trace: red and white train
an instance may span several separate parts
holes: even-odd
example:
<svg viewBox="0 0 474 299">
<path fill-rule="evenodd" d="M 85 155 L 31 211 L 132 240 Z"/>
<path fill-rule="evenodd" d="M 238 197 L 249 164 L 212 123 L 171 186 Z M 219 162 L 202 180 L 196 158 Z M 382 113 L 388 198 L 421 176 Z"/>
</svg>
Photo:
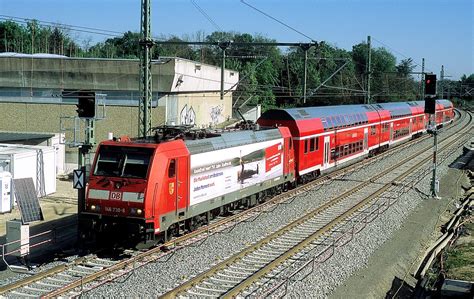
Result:
<svg viewBox="0 0 474 299">
<path fill-rule="evenodd" d="M 106 237 L 132 240 L 142 242 L 164 240 L 183 231 L 193 230 L 218 216 L 240 207 L 250 207 L 273 195 L 332 170 L 368 156 L 426 132 L 429 118 L 424 112 L 424 101 L 282 109 L 276 109 L 265 112 L 257 122 L 261 129 L 216 133 L 188 132 L 173 133 L 173 127 L 162 127 L 155 137 L 145 140 L 132 140 L 125 138 L 115 141 L 103 141 L 98 147 L 90 175 L 86 192 L 85 210 L 79 214 L 80 235 L 87 240 L 102 240 Z M 439 127 L 454 120 L 453 104 L 446 100 L 436 100 L 436 123 Z"/>
</svg>

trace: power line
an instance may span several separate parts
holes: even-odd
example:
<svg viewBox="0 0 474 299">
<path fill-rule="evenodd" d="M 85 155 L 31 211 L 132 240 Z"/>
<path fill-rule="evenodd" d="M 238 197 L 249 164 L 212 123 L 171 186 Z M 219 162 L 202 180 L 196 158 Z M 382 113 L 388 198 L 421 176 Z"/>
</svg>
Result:
<svg viewBox="0 0 474 299">
<path fill-rule="evenodd" d="M 63 24 L 57 24 L 53 25 L 41 24 L 43 26 L 52 29 L 56 28 L 61 29 L 69 30 L 77 32 L 88 33 L 106 36 L 111 37 L 120 37 L 120 35 L 115 35 L 110 33 L 106 33 L 95 31 L 85 30 L 72 28 L 67 25 Z M 0 20 L 10 21 L 18 23 L 27 24 L 29 23 L 28 19 L 25 19 L 24 21 L 19 18 L 15 20 L 15 19 L 8 18 L 6 17 L 0 16 Z"/>
<path fill-rule="evenodd" d="M 80 26 L 61 23 L 57 23 L 46 21 L 34 19 L 18 17 L 14 16 L 4 15 L 0 15 L 1 19 L 23 22 L 21 23 L 26 23 L 35 21 L 41 24 L 48 24 L 47 27 L 55 27 L 74 30 L 74 31 L 78 31 L 97 34 L 104 35 L 121 35 L 125 33 L 123 32 L 109 30 L 90 27 Z M 78 30 L 73 28 L 78 28 Z"/>
<path fill-rule="evenodd" d="M 307 38 L 312 42 L 316 43 L 315 39 L 312 38 L 293 27 L 279 20 L 274 17 L 255 7 L 251 5 L 243 0 L 241 0 L 241 4 L 242 3 L 255 10 L 269 18 L 277 22 L 293 31 L 294 31 L 303 36 Z"/>
<path fill-rule="evenodd" d="M 376 41 L 387 48 L 400 55 L 407 59 L 413 58 L 408 56 L 392 47 L 381 41 L 377 39 L 372 37 L 372 39 Z M 413 62 L 415 66 L 422 67 L 419 64 L 413 61 L 411 62 Z M 431 70 L 427 69 L 428 71 L 432 72 Z M 426 66 L 425 67 L 426 69 Z"/>
<path fill-rule="evenodd" d="M 201 8 L 194 0 L 190 0 L 191 2 L 200 13 L 214 26 L 217 30 L 222 32 L 223 31 L 219 25 Z"/>
</svg>

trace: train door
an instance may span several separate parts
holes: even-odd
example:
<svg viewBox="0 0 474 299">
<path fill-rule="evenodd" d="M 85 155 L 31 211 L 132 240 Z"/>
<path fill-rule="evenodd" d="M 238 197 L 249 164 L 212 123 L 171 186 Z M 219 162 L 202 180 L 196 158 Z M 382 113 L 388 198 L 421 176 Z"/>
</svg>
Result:
<svg viewBox="0 0 474 299">
<path fill-rule="evenodd" d="M 294 158 L 293 141 L 291 137 L 288 137 L 284 143 L 285 144 L 284 149 L 284 159 L 284 174 L 294 173 L 294 168 L 295 170 L 294 163 L 295 165 Z"/>
<path fill-rule="evenodd" d="M 390 144 L 393 140 L 393 134 L 394 136 L 393 129 L 393 122 L 391 122 L 390 125 Z"/>
<path fill-rule="evenodd" d="M 323 169 L 327 168 L 329 167 L 330 155 L 330 136 L 325 136 L 324 139 L 324 144 L 323 161 Z"/>
<path fill-rule="evenodd" d="M 409 120 L 409 134 L 411 137 L 412 133 L 412 129 L 413 131 L 412 127 L 413 123 L 413 119 L 411 117 Z"/>
<path fill-rule="evenodd" d="M 178 157 L 177 160 L 176 184 L 177 191 L 176 194 L 176 203 L 177 210 L 181 210 L 188 207 L 187 200 L 187 192 L 188 188 L 187 184 L 188 180 L 188 168 L 189 170 L 188 161 L 188 157 Z"/>
<path fill-rule="evenodd" d="M 187 183 L 188 165 L 186 157 L 177 157 L 169 160 L 168 173 L 168 188 L 169 200 L 173 203 L 171 204 L 174 208 L 176 216 L 179 211 L 187 207 L 187 190 Z"/>
<path fill-rule="evenodd" d="M 364 135 L 363 146 L 364 150 L 368 150 L 368 128 L 366 128 L 368 127 L 364 128 Z"/>
</svg>

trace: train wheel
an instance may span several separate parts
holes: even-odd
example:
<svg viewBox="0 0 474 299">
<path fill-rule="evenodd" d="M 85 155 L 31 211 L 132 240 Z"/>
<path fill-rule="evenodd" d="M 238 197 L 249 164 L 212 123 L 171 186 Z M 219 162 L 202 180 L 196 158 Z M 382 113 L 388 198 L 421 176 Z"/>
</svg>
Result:
<svg viewBox="0 0 474 299">
<path fill-rule="evenodd" d="M 166 242 L 168 242 L 173 237 L 178 235 L 178 228 L 177 224 L 174 224 L 170 226 L 165 233 L 164 240 Z"/>
</svg>

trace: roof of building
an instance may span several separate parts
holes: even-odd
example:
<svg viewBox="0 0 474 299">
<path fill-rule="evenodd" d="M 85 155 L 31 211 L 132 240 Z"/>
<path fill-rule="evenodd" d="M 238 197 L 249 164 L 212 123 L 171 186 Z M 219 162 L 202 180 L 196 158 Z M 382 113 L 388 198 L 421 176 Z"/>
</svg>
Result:
<svg viewBox="0 0 474 299">
<path fill-rule="evenodd" d="M 28 140 L 39 139 L 48 139 L 55 136 L 53 135 L 55 134 L 47 133 L 23 132 L 0 132 L 0 143 L 11 142 L 16 142 Z"/>
</svg>

